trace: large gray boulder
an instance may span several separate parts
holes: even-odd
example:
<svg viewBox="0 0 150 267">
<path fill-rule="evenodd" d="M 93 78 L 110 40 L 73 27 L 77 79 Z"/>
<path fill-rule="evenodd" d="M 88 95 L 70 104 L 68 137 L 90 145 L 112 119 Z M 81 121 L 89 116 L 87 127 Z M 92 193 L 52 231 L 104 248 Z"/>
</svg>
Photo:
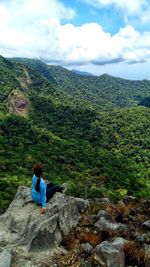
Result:
<svg viewBox="0 0 150 267">
<path fill-rule="evenodd" d="M 105 241 L 100 244 L 96 246 L 95 253 L 94 257 L 96 261 L 101 265 L 99 266 L 108 267 L 125 267 L 124 255 L 123 246 L 126 241 L 122 238 L 118 237 L 120 238 L 117 238 L 112 242 Z"/>
<path fill-rule="evenodd" d="M 96 226 L 100 231 L 104 231 L 107 232 L 112 231 L 118 235 L 122 235 L 122 234 L 126 235 L 128 232 L 128 227 L 124 224 L 114 222 L 113 221 L 105 217 L 100 217 L 99 220 L 93 225 Z"/>
<path fill-rule="evenodd" d="M 88 206 L 88 201 L 82 199 L 70 197 L 65 195 L 61 193 L 56 193 L 53 197 L 47 204 L 47 210 L 45 214 L 41 215 L 39 206 L 32 202 L 30 188 L 24 187 L 19 187 L 17 192 L 13 200 L 5 214 L 0 217 L 0 246 L 1 252 L 5 248 L 21 249 L 27 253 L 30 252 L 35 252 L 42 251 L 48 249 L 53 250 L 61 244 L 62 239 L 72 231 L 74 227 L 76 227 L 84 211 Z"/>
</svg>

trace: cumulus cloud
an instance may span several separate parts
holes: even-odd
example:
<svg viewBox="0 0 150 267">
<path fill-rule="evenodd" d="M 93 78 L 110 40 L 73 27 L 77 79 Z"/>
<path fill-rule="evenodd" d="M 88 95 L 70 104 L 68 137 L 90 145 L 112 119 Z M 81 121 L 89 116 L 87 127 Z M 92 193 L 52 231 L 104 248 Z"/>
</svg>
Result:
<svg viewBox="0 0 150 267">
<path fill-rule="evenodd" d="M 129 20 L 137 17 L 139 22 L 146 23 L 149 21 L 150 21 L 150 16 L 147 14 L 150 14 L 150 4 L 149 0 L 80 0 L 80 1 L 89 5 L 96 8 L 110 7 L 114 7 L 117 10 L 121 11 L 125 21 L 128 22 Z"/>
<path fill-rule="evenodd" d="M 129 63 L 142 62 L 150 60 L 150 32 L 140 33 L 131 26 L 127 25 L 119 30 L 116 34 L 112 35 L 104 31 L 100 24 L 94 23 L 88 23 L 77 27 L 72 24 L 70 20 L 75 16 L 75 12 L 70 8 L 64 6 L 60 0 L 15 0 L 7 1 L 0 1 L 0 16 L 1 20 L 0 27 L 0 54 L 1 54 L 7 57 L 12 57 L 16 56 L 41 58 L 47 60 L 47 62 L 64 65 L 83 65 L 91 63 L 97 65 L 113 64 L 117 62 L 124 62 Z M 62 23 L 64 19 L 69 21 L 67 23 Z M 105 1 L 106 2 L 114 2 L 110 0 Z M 116 3 L 120 1 L 114 1 Z"/>
<path fill-rule="evenodd" d="M 124 61 L 128 63 L 132 61 L 139 62 L 150 59 L 150 33 L 141 34 L 132 27 L 130 26 L 123 28 L 116 34 L 112 36 L 110 33 L 105 33 L 100 25 L 93 23 L 85 24 L 79 27 L 76 27 L 70 24 L 64 25 L 65 26 L 58 25 L 56 33 L 57 33 L 57 37 L 59 50 L 57 54 L 71 64 L 73 62 L 92 62 L 98 64 L 105 64 L 111 62 Z"/>
<path fill-rule="evenodd" d="M 61 1 L 57 0 L 8 0 L 0 1 L 0 16 L 1 20 L 0 27 L 0 52 L 12 56 L 10 55 L 30 56 L 32 51 L 34 57 L 37 53 L 37 51 L 45 53 L 48 44 L 53 47 L 52 42 L 53 36 L 55 40 L 55 29 L 56 25 L 60 23 L 64 20 L 68 20 L 72 19 L 75 15 L 75 11 L 70 8 L 66 8 Z M 2 48 L 7 46 L 6 52 Z M 53 48 L 50 49 L 53 50 Z"/>
</svg>

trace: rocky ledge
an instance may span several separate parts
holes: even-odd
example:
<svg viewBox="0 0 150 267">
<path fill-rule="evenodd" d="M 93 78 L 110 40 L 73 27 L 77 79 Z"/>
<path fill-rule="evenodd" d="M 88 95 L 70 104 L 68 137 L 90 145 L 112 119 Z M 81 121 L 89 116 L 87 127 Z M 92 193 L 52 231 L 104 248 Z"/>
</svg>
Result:
<svg viewBox="0 0 150 267">
<path fill-rule="evenodd" d="M 40 215 L 39 208 L 31 199 L 30 188 L 24 187 L 19 187 L 14 199 L 5 213 L 0 218 L 0 267 L 18 267 L 22 266 L 31 267 L 66 267 L 121 267 L 130 266 L 150 267 L 150 200 L 138 200 L 132 197 L 126 198 L 115 204 L 111 203 L 108 199 L 100 199 L 86 200 L 67 196 L 61 193 L 56 193 L 47 205 L 47 211 L 44 215 Z"/>
</svg>

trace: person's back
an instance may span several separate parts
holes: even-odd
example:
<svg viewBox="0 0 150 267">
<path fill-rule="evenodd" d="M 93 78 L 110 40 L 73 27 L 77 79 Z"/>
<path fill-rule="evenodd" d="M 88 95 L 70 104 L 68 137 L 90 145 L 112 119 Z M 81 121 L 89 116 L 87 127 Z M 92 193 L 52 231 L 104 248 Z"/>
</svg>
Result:
<svg viewBox="0 0 150 267">
<path fill-rule="evenodd" d="M 45 182 L 42 178 L 41 176 L 43 172 L 43 169 L 41 164 L 39 162 L 37 165 L 36 163 L 33 169 L 34 174 L 32 180 L 32 191 L 31 189 L 32 200 L 36 202 L 37 204 L 42 206 L 41 213 L 45 213 L 46 203 L 46 190 L 47 186 Z"/>
<path fill-rule="evenodd" d="M 44 208 L 46 207 L 46 188 L 47 186 L 45 182 L 41 177 L 40 180 L 39 192 L 37 191 L 36 186 L 39 178 L 34 174 L 32 180 L 32 200 L 36 202 L 36 203 L 40 205 L 41 203 L 43 209 Z"/>
<path fill-rule="evenodd" d="M 51 183 L 47 185 L 46 183 L 41 176 L 42 176 L 43 170 L 42 166 L 39 162 L 37 165 L 36 163 L 33 169 L 34 174 L 32 180 L 32 191 L 31 189 L 32 200 L 39 205 L 43 206 L 42 207 L 40 212 L 43 213 L 45 213 L 46 209 L 46 202 L 48 202 L 53 195 L 57 192 L 61 192 L 63 191 L 63 187 L 61 187 L 57 186 L 52 183 Z"/>
</svg>

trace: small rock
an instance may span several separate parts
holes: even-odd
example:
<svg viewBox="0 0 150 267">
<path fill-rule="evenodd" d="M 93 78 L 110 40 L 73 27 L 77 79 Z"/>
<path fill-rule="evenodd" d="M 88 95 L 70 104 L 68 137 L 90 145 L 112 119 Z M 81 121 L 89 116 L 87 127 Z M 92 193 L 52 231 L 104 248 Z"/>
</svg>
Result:
<svg viewBox="0 0 150 267">
<path fill-rule="evenodd" d="M 148 230 L 150 230 L 150 220 L 145 221 L 142 225 L 142 227 Z"/>
<path fill-rule="evenodd" d="M 110 200 L 107 198 L 100 198 L 100 202 L 106 203 L 110 203 Z"/>
<path fill-rule="evenodd" d="M 97 215 L 97 217 L 98 219 L 102 217 L 103 217 L 111 222 L 113 222 L 113 220 L 111 216 L 108 212 L 104 210 L 100 210 Z"/>
<path fill-rule="evenodd" d="M 128 217 L 131 221 L 136 222 L 137 220 L 137 218 L 131 215 L 128 215 Z"/>
<path fill-rule="evenodd" d="M 127 242 L 128 242 L 128 241 L 121 237 L 117 237 L 113 240 L 113 244 L 117 246 L 118 244 L 119 247 L 122 246 Z"/>
<path fill-rule="evenodd" d="M 121 234 L 119 235 L 123 234 L 127 234 L 128 232 L 128 228 L 125 224 L 117 223 L 113 223 L 106 219 L 107 218 L 102 217 L 93 225 L 97 227 L 98 227 L 100 231 L 106 231 L 104 232 L 112 231 L 118 234 L 118 235 Z"/>
<path fill-rule="evenodd" d="M 134 197 L 129 195 L 125 197 L 124 196 L 123 202 L 126 202 L 124 203 L 129 202 L 133 202 L 137 199 Z"/>
<path fill-rule="evenodd" d="M 94 248 L 90 245 L 92 244 L 87 243 L 83 243 L 81 244 L 81 248 L 84 252 L 88 253 L 92 253 L 93 249 Z"/>
<path fill-rule="evenodd" d="M 136 238 L 136 240 L 139 242 L 145 243 L 149 244 L 150 242 L 150 232 L 147 233 L 141 234 L 139 234 Z"/>
</svg>

